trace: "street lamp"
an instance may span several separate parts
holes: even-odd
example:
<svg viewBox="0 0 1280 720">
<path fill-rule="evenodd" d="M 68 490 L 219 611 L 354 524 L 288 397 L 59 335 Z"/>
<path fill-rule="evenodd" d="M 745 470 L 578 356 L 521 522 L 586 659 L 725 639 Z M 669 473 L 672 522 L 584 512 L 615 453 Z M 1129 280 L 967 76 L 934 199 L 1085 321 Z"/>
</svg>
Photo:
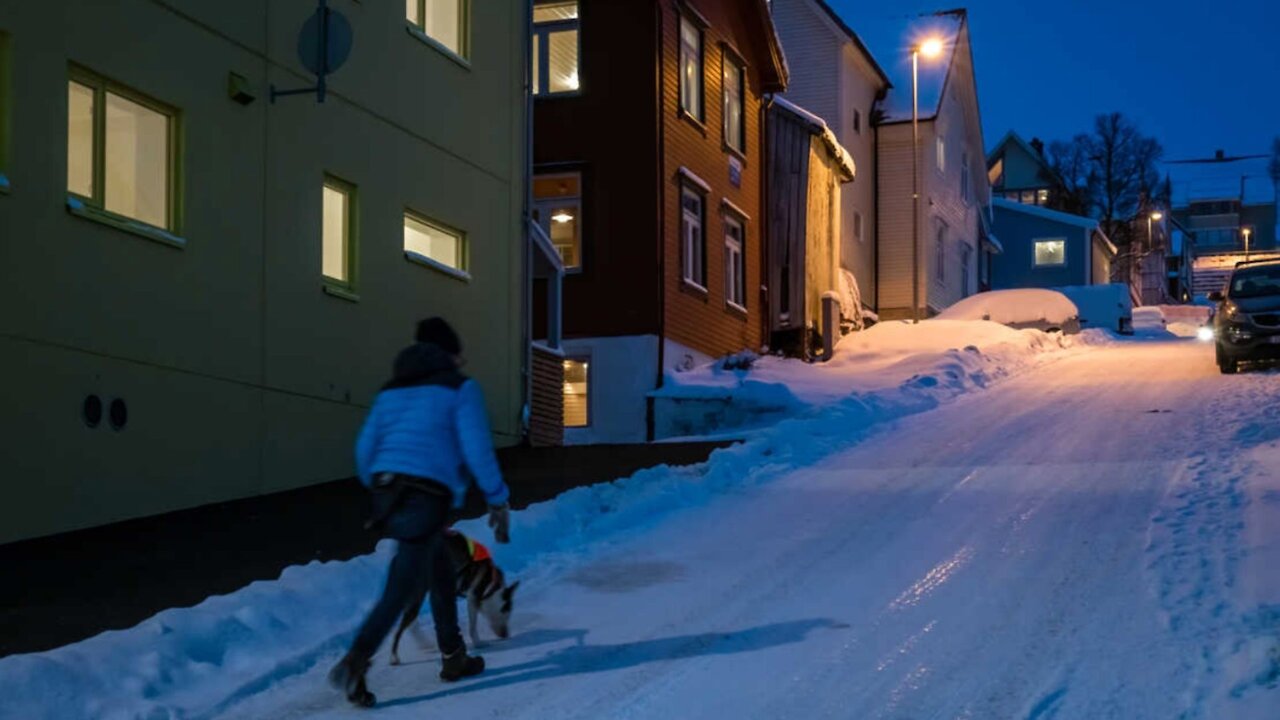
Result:
<svg viewBox="0 0 1280 720">
<path fill-rule="evenodd" d="M 1159 211 L 1154 211 L 1149 214 L 1147 221 L 1148 227 L 1148 244 L 1150 248 L 1154 246 L 1152 234 L 1152 222 L 1159 222 L 1164 218 L 1163 213 Z"/>
<path fill-rule="evenodd" d="M 1247 227 L 1242 229 L 1242 233 L 1244 242 L 1244 252 L 1245 260 L 1248 261 L 1249 257 L 1249 243 L 1253 230 Z"/>
<path fill-rule="evenodd" d="M 912 148 L 913 190 L 912 237 L 913 241 L 912 258 L 912 313 L 913 323 L 920 323 L 920 300 L 919 295 L 920 273 L 919 200 L 920 195 L 919 180 L 919 109 L 918 105 L 919 93 L 918 78 L 919 56 L 923 54 L 927 58 L 937 58 L 943 51 L 943 42 L 937 38 L 926 38 L 912 48 L 912 95 L 913 99 L 912 118 Z"/>
</svg>

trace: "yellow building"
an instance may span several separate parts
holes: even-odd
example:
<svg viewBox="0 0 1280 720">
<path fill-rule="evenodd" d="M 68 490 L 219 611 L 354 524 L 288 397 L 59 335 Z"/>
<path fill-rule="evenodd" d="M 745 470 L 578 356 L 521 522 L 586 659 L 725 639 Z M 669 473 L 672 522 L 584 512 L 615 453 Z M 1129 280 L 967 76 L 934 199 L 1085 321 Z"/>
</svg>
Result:
<svg viewBox="0 0 1280 720">
<path fill-rule="evenodd" d="M 45 0 L 0 3 L 0 278 L 8 296 L 0 315 L 0 543 L 350 476 L 354 435 L 397 350 L 411 341 L 415 320 L 434 313 L 448 317 L 463 335 L 468 373 L 483 383 L 498 444 L 514 444 L 522 435 L 524 338 L 525 62 L 526 10 L 521 3 L 472 0 L 328 0 L 348 20 L 355 41 L 348 61 L 327 78 L 327 98 L 303 95 L 270 99 L 270 88 L 298 89 L 315 83 L 298 59 L 299 30 L 317 8 L 316 0 Z"/>
</svg>

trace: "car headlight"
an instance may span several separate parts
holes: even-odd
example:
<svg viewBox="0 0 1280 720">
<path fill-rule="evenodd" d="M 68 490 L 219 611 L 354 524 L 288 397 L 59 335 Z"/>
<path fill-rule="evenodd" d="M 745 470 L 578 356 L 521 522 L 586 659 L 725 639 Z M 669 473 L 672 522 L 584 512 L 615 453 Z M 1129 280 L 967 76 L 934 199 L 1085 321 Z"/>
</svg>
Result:
<svg viewBox="0 0 1280 720">
<path fill-rule="evenodd" d="M 1234 305 L 1227 305 L 1224 309 L 1226 319 L 1233 322 L 1246 322 L 1248 318 L 1246 314 L 1240 311 L 1238 307 Z"/>
<path fill-rule="evenodd" d="M 1197 331 L 1197 337 L 1200 341 L 1207 342 L 1212 342 L 1215 338 L 1215 333 L 1212 327 L 1206 326 L 1201 326 Z"/>
</svg>

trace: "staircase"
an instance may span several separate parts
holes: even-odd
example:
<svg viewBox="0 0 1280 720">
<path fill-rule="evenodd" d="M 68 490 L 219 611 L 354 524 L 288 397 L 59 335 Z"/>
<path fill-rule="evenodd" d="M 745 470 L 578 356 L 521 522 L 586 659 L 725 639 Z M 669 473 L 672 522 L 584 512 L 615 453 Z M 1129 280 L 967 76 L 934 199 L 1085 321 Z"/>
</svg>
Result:
<svg viewBox="0 0 1280 720">
<path fill-rule="evenodd" d="M 1193 294 L 1202 295 L 1223 290 L 1237 262 L 1245 260 L 1244 253 L 1230 253 L 1232 254 L 1209 255 L 1196 257 L 1193 264 L 1192 285 Z M 1280 252 L 1260 252 L 1249 254 L 1249 260 L 1280 260 Z"/>
</svg>

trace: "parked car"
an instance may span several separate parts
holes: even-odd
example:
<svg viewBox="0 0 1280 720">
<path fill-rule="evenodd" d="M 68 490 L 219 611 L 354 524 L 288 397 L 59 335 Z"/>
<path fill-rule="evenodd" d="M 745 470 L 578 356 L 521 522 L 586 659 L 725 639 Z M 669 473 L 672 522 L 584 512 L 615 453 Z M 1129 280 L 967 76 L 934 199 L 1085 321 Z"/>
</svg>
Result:
<svg viewBox="0 0 1280 720">
<path fill-rule="evenodd" d="M 1240 363 L 1280 359 L 1280 261 L 1269 260 L 1238 263 L 1232 273 L 1224 291 L 1210 294 L 1209 298 L 1220 305 L 1214 320 L 1216 340 L 1216 359 L 1222 373 L 1231 374 L 1238 372 Z"/>
<path fill-rule="evenodd" d="M 1080 313 L 1076 305 L 1062 292 L 1044 289 L 1014 289 L 982 292 L 958 301 L 937 315 L 938 320 L 986 320 L 1003 324 L 1016 329 L 1036 329 L 1048 332 L 1077 333 L 1081 331 Z"/>
</svg>

